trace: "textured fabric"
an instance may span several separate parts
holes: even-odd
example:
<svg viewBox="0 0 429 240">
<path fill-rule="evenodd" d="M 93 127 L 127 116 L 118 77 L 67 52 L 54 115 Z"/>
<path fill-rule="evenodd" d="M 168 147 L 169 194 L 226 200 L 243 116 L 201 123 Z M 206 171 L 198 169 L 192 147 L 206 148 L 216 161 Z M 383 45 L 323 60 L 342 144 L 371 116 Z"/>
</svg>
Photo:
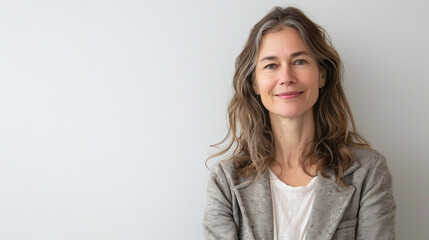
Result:
<svg viewBox="0 0 429 240">
<path fill-rule="evenodd" d="M 392 191 L 392 179 L 384 157 L 373 149 L 358 148 L 352 147 L 352 151 L 356 161 L 345 173 L 345 181 L 348 187 L 342 188 L 335 181 L 335 177 L 331 174 L 330 178 L 326 178 L 319 174 L 315 191 L 315 197 L 308 225 L 307 240 L 326 240 L 330 239 L 341 240 L 350 240 L 354 239 L 367 240 L 373 240 L 395 239 L 395 204 Z M 226 161 L 218 164 L 212 172 L 208 185 L 207 195 L 208 199 L 203 223 L 205 239 L 216 239 L 273 240 L 273 211 L 268 170 L 256 180 L 233 177 L 234 165 L 232 161 Z"/>
<path fill-rule="evenodd" d="M 306 186 L 292 187 L 283 182 L 270 170 L 269 171 L 273 209 L 273 216 L 274 240 L 304 240 L 306 235 L 307 229 L 315 194 L 315 189 L 318 176 L 314 177 Z"/>
</svg>

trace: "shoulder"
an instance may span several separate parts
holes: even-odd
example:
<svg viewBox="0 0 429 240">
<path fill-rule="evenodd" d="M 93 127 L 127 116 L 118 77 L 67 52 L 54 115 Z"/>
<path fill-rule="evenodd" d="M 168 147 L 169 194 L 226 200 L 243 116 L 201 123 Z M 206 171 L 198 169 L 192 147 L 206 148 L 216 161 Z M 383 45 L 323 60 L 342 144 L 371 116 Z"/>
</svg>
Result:
<svg viewBox="0 0 429 240">
<path fill-rule="evenodd" d="M 212 167 L 211 168 L 211 181 L 217 182 L 217 185 L 224 186 L 222 187 L 227 187 L 227 186 L 231 188 L 235 185 L 235 175 L 234 177 L 235 167 L 234 163 L 231 159 L 227 161 L 221 161 L 217 163 Z"/>
<path fill-rule="evenodd" d="M 233 180 L 234 179 L 235 165 L 233 161 L 231 160 L 227 160 L 229 161 L 221 161 L 215 164 L 211 169 L 211 175 L 217 177 L 221 177 L 229 180 Z"/>
<path fill-rule="evenodd" d="M 232 189 L 232 188 L 245 182 L 247 182 L 251 180 L 251 178 L 240 177 L 235 175 L 236 167 L 234 160 L 228 160 L 224 161 L 221 161 L 215 164 L 211 169 L 211 180 L 216 181 L 220 184 L 224 186 L 227 186 Z"/>
<path fill-rule="evenodd" d="M 352 174 L 352 181 L 356 183 L 360 181 L 362 185 L 363 184 L 362 188 L 365 188 L 365 186 L 371 186 L 375 184 L 381 184 L 387 187 L 391 187 L 392 183 L 392 177 L 385 158 L 384 155 L 375 150 L 371 148 L 350 147 L 349 149 L 351 150 L 354 157 L 359 166 Z M 370 187 L 367 188 L 370 189 Z"/>
<path fill-rule="evenodd" d="M 359 147 L 351 146 L 349 148 L 352 153 L 355 160 L 360 166 L 360 168 L 364 168 L 367 169 L 371 168 L 376 165 L 383 163 L 385 164 L 386 160 L 384 156 L 379 152 L 371 148 L 367 147 Z"/>
<path fill-rule="evenodd" d="M 215 172 L 222 171 L 230 175 L 234 175 L 233 174 L 236 168 L 233 160 L 229 160 L 225 161 L 221 161 L 216 164 L 213 169 L 212 172 Z"/>
</svg>

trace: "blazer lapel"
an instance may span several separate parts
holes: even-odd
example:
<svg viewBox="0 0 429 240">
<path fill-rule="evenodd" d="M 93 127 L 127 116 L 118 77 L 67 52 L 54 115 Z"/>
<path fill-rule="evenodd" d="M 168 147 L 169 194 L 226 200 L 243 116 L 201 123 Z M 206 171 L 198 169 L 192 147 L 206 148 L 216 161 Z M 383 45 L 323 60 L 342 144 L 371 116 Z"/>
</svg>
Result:
<svg viewBox="0 0 429 240">
<path fill-rule="evenodd" d="M 355 191 L 355 186 L 350 186 L 343 188 L 339 187 L 335 181 L 334 175 L 332 179 L 323 177 L 319 172 L 317 183 L 315 197 L 310 218 L 308 225 L 307 235 L 306 239 L 311 239 L 326 240 L 331 239 L 345 211 L 348 206 Z M 234 191 L 237 197 L 237 201 L 243 215 L 243 223 L 246 227 L 250 227 L 253 234 L 253 239 L 273 239 L 273 217 L 272 200 L 269 176 L 269 172 L 265 171 L 256 181 L 247 180 L 234 187 Z M 345 177 L 350 174 L 360 166 L 356 161 L 344 174 Z"/>
<path fill-rule="evenodd" d="M 340 187 L 333 179 L 326 178 L 319 174 L 313 206 L 309 222 L 308 224 L 307 239 L 313 239 L 324 240 L 331 239 L 345 211 L 349 204 L 355 190 L 355 186 L 349 186 L 345 188 Z M 352 172 L 355 168 L 352 170 L 348 172 Z"/>
<path fill-rule="evenodd" d="M 243 223 L 251 228 L 255 239 L 273 239 L 273 220 L 271 192 L 268 171 L 265 171 L 258 179 L 252 182 L 250 180 L 238 185 L 234 188 L 237 198 L 238 203 L 244 216 L 243 219 Z"/>
</svg>

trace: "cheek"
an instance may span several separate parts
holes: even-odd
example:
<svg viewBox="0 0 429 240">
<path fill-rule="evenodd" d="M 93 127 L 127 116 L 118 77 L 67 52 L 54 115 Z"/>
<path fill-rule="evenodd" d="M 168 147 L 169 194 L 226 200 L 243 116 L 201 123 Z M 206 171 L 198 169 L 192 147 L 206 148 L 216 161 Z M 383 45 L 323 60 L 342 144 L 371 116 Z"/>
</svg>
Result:
<svg viewBox="0 0 429 240">
<path fill-rule="evenodd" d="M 267 81 L 266 79 L 258 79 L 260 80 L 256 80 L 256 84 L 254 88 L 254 89 L 256 93 L 262 95 L 266 95 L 270 93 L 273 88 L 273 85 L 271 81 Z"/>
<path fill-rule="evenodd" d="M 309 82 L 308 80 L 305 84 L 308 88 L 308 97 L 307 97 L 309 101 L 313 102 L 317 101 L 317 99 L 319 95 L 319 91 L 320 79 L 318 75 L 314 74 L 312 76 L 308 78 Z"/>
<path fill-rule="evenodd" d="M 264 107 L 267 109 L 271 108 L 269 107 L 272 103 L 273 100 L 271 96 L 271 93 L 273 89 L 273 85 L 271 81 L 265 81 L 260 79 L 257 84 L 257 89 L 259 92 L 260 98 Z"/>
<path fill-rule="evenodd" d="M 323 79 L 321 77 L 318 72 L 315 71 L 315 72 L 309 75 L 306 82 L 306 85 L 313 90 L 314 89 L 318 90 L 318 89 L 321 85 L 323 83 Z"/>
</svg>

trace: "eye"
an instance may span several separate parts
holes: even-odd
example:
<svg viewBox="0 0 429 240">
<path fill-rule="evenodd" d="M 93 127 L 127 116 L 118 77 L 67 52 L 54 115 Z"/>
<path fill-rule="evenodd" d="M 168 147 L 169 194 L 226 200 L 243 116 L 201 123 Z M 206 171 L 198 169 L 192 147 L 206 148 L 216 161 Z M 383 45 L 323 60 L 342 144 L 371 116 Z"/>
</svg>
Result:
<svg viewBox="0 0 429 240">
<path fill-rule="evenodd" d="M 299 59 L 293 62 L 295 63 L 292 64 L 297 65 L 304 65 L 308 62 L 307 61 L 302 59 Z"/>
<path fill-rule="evenodd" d="M 278 68 L 277 67 L 277 65 L 275 64 L 269 64 L 264 67 L 266 69 L 270 69 L 270 70 Z"/>
</svg>

